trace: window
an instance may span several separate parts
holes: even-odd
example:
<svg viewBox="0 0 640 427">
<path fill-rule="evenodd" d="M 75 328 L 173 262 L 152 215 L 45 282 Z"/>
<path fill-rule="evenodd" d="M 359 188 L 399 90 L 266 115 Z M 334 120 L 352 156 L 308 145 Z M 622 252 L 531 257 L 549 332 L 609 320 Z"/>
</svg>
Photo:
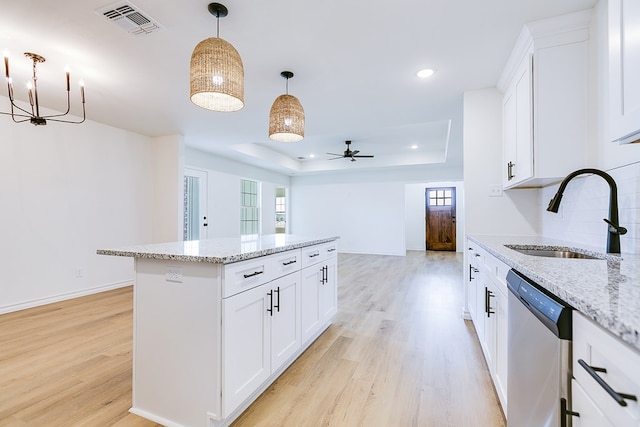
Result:
<svg viewBox="0 0 640 427">
<path fill-rule="evenodd" d="M 429 206 L 452 206 L 452 190 L 429 190 Z"/>
<path fill-rule="evenodd" d="M 286 189 L 283 187 L 276 187 L 275 190 L 275 233 L 286 233 Z"/>
<path fill-rule="evenodd" d="M 259 234 L 259 225 L 258 186 L 258 182 L 247 180 L 241 180 L 241 235 L 250 235 Z"/>
</svg>

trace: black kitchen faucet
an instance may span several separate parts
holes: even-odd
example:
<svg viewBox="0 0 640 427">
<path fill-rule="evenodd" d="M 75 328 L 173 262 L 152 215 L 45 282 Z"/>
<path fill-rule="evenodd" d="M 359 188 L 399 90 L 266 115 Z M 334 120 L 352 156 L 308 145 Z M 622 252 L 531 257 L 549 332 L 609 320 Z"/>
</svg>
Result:
<svg viewBox="0 0 640 427">
<path fill-rule="evenodd" d="M 582 174 L 594 174 L 599 176 L 606 180 L 610 188 L 609 215 L 609 219 L 603 219 L 608 225 L 607 248 L 607 253 L 620 254 L 620 235 L 627 234 L 627 229 L 619 225 L 618 213 L 617 186 L 613 178 L 605 172 L 597 169 L 586 168 L 575 171 L 566 176 L 561 183 L 559 188 L 555 195 L 551 200 L 546 211 L 557 213 L 565 188 L 569 182 L 575 177 Z"/>
</svg>

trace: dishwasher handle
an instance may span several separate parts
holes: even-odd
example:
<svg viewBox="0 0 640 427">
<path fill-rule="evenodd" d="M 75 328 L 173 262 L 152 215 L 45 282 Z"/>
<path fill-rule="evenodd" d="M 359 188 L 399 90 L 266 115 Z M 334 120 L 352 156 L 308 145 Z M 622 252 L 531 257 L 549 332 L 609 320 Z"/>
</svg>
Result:
<svg viewBox="0 0 640 427">
<path fill-rule="evenodd" d="M 605 373 L 607 372 L 605 368 L 599 368 L 593 367 L 587 364 L 583 359 L 579 359 L 578 362 L 587 372 L 619 405 L 624 407 L 628 405 L 625 399 L 637 401 L 638 400 L 636 396 L 623 393 L 616 392 L 607 382 L 598 375 L 596 371 Z"/>
</svg>

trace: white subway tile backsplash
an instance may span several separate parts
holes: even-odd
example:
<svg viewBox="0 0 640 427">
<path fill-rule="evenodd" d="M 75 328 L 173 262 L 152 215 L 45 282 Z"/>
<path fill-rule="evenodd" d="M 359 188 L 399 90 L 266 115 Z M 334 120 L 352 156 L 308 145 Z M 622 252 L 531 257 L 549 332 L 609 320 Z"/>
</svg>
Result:
<svg viewBox="0 0 640 427">
<path fill-rule="evenodd" d="M 540 192 L 540 205 L 544 211 L 541 217 L 541 231 L 543 236 L 560 239 L 600 248 L 606 250 L 607 226 L 602 219 L 608 218 L 609 196 L 609 186 L 601 177 L 597 176 L 586 175 L 574 178 L 566 187 L 558 214 L 554 214 L 546 211 L 546 207 L 558 189 L 559 184 L 543 188 Z M 621 236 L 621 252 L 626 253 L 640 253 L 640 237 L 638 231 L 640 223 L 640 163 L 606 171 L 615 179 L 618 189 L 619 218 L 621 226 L 628 228 L 628 233 Z"/>
</svg>

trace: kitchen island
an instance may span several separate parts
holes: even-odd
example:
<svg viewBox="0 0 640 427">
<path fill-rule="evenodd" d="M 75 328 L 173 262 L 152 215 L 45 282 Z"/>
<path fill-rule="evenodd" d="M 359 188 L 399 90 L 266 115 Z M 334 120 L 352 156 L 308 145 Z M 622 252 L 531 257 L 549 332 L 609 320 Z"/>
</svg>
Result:
<svg viewBox="0 0 640 427">
<path fill-rule="evenodd" d="M 337 310 L 337 237 L 315 238 L 293 235 L 266 235 L 257 237 L 242 237 L 168 243 L 98 250 L 98 254 L 133 257 L 135 261 L 132 413 L 167 426 L 189 426 L 218 427 L 230 425 L 328 326 Z"/>
</svg>

